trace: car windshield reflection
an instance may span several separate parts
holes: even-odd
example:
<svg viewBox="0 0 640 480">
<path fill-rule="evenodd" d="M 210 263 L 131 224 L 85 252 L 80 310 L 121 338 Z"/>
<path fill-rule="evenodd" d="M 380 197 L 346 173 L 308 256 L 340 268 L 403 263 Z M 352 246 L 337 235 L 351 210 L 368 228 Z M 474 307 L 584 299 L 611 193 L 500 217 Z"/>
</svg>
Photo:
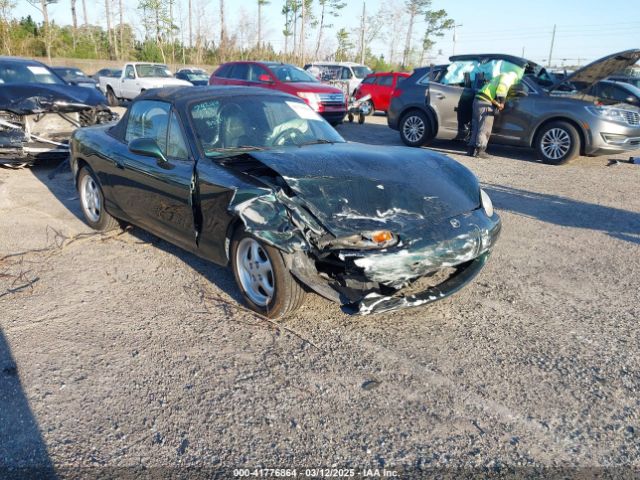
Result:
<svg viewBox="0 0 640 480">
<path fill-rule="evenodd" d="M 329 124 L 303 102 L 292 98 L 248 96 L 207 100 L 196 104 L 191 109 L 191 115 L 197 137 L 206 156 L 215 156 L 225 152 L 259 150 L 287 146 L 301 146 L 315 144 L 342 143 L 346 142 Z"/>
</svg>

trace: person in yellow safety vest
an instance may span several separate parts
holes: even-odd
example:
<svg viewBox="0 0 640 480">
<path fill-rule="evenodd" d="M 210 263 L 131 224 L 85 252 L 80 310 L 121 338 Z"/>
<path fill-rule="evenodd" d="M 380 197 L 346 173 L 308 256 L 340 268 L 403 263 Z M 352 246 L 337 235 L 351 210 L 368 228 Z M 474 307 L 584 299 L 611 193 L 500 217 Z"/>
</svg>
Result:
<svg viewBox="0 0 640 480">
<path fill-rule="evenodd" d="M 483 158 L 489 158 L 485 151 L 493 128 L 494 118 L 498 112 L 504 109 L 505 102 L 509 89 L 520 79 L 520 75 L 514 71 L 507 71 L 496 76 L 479 90 L 474 98 L 472 118 L 472 130 L 467 152 L 468 156 Z"/>
</svg>

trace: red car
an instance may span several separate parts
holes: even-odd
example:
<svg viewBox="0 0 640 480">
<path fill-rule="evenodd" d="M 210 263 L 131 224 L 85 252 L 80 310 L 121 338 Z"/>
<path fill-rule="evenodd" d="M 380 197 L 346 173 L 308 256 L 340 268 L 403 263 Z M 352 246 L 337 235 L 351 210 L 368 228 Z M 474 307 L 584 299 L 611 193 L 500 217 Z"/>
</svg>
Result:
<svg viewBox="0 0 640 480">
<path fill-rule="evenodd" d="M 292 65 L 274 62 L 242 62 L 230 62 L 222 65 L 210 76 L 209 85 L 240 85 L 260 87 L 277 90 L 300 97 L 315 111 L 327 120 L 330 124 L 335 125 L 342 123 L 347 109 L 345 94 L 338 88 L 323 84 L 303 70 Z"/>
<path fill-rule="evenodd" d="M 411 75 L 407 73 L 397 72 L 385 72 L 381 73 L 374 73 L 366 76 L 356 90 L 355 94 L 356 100 L 368 94 L 371 94 L 371 109 L 371 113 L 377 110 L 388 111 L 392 93 L 401 81 Z"/>
</svg>

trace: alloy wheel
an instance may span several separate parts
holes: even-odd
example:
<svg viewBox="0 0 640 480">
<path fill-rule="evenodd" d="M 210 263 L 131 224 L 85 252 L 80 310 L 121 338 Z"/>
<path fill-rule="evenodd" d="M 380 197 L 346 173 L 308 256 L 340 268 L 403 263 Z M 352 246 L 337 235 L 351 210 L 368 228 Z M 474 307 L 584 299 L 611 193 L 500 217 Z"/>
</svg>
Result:
<svg viewBox="0 0 640 480">
<path fill-rule="evenodd" d="M 265 308 L 270 302 L 273 297 L 275 288 L 274 275 L 272 264 L 267 254 L 258 241 L 252 238 L 243 238 L 239 243 L 236 252 L 236 262 L 238 278 L 244 291 L 251 301 L 257 305 Z"/>
<path fill-rule="evenodd" d="M 82 179 L 80 187 L 80 193 L 82 206 L 85 213 L 90 221 L 95 223 L 100 220 L 101 210 L 101 196 L 99 187 L 94 179 L 91 175 L 85 175 Z"/>
<path fill-rule="evenodd" d="M 565 156 L 569 151 L 571 147 L 571 138 L 568 132 L 560 128 L 551 128 L 542 135 L 541 142 L 541 150 L 546 157 L 553 160 L 558 160 Z"/>
<path fill-rule="evenodd" d="M 413 143 L 419 141 L 423 138 L 425 131 L 425 123 L 420 117 L 416 116 L 409 116 L 405 121 L 403 125 L 403 134 L 408 141 Z"/>
</svg>

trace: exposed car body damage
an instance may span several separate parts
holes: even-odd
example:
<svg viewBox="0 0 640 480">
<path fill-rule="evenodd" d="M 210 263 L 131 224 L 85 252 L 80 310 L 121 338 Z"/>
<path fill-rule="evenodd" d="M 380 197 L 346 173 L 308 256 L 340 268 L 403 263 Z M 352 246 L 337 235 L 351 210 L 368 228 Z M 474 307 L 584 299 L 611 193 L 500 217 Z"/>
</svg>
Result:
<svg viewBox="0 0 640 480">
<path fill-rule="evenodd" d="M 81 127 L 110 122 L 117 119 L 117 115 L 112 112 L 106 107 L 104 98 L 97 90 L 67 85 L 30 84 L 26 85 L 0 85 L 0 163 L 11 164 L 32 163 L 37 160 L 59 158 L 65 158 L 68 154 L 68 140 L 75 129 Z"/>
<path fill-rule="evenodd" d="M 237 190 L 229 207 L 253 235 L 287 253 L 289 267 L 297 278 L 318 293 L 343 305 L 346 311 L 363 314 L 393 310 L 432 302 L 454 293 L 477 274 L 485 263 L 500 232 L 498 216 L 488 217 L 479 205 L 477 180 L 465 168 L 441 155 L 430 152 L 388 148 L 372 152 L 354 144 L 337 144 L 300 148 L 252 152 L 222 160 L 227 165 L 265 183 L 264 194 L 252 194 L 250 199 Z M 367 244 L 366 234 L 381 229 L 403 233 L 387 245 Z M 422 291 L 407 293 L 421 279 L 433 277 L 448 267 L 450 273 L 436 285 L 426 285 Z M 393 161 L 403 153 L 403 168 L 397 169 Z"/>
<path fill-rule="evenodd" d="M 378 147 L 346 142 L 298 99 L 281 93 L 243 87 L 192 87 L 188 89 L 165 89 L 143 93 L 117 124 L 76 130 L 71 141 L 71 169 L 77 176 L 87 164 L 104 191 L 105 207 L 110 215 L 142 227 L 175 244 L 222 266 L 237 262 L 238 237 L 248 236 L 279 252 L 285 269 L 306 287 L 339 304 L 349 313 L 369 314 L 420 305 L 447 297 L 472 280 L 485 264 L 500 233 L 501 221 L 470 170 L 446 156 L 432 151 L 399 147 Z M 215 115 L 236 101 L 250 105 L 267 105 L 284 115 L 278 108 L 293 104 L 289 114 L 300 111 L 329 136 L 284 145 L 276 143 L 255 144 L 255 129 L 228 148 L 209 134 L 226 120 Z M 181 115 L 186 141 L 191 147 L 191 154 L 179 161 L 152 152 L 147 156 L 125 136 L 133 111 L 168 111 Z M 253 127 L 261 125 L 260 110 L 254 112 Z M 283 138 L 281 131 L 265 138 Z M 190 118 L 190 110 L 200 116 Z"/>
</svg>

